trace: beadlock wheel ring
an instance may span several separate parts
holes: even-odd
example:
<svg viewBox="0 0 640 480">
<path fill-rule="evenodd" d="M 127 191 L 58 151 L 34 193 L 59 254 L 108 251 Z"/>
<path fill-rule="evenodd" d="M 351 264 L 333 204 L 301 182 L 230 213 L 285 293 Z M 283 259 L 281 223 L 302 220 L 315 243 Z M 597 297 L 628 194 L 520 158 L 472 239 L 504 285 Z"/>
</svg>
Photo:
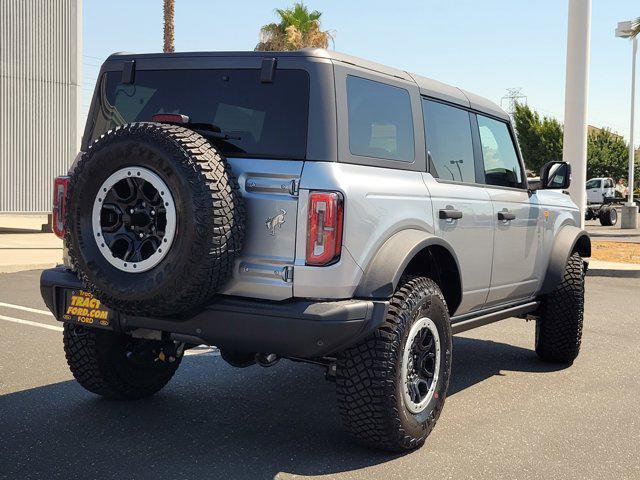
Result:
<svg viewBox="0 0 640 480">
<path fill-rule="evenodd" d="M 413 414 L 419 414 L 424 410 L 433 397 L 438 382 L 440 371 L 440 356 L 441 348 L 439 334 L 435 324 L 430 318 L 424 317 L 415 321 L 408 334 L 403 353 L 401 370 L 402 374 L 402 393 L 407 410 Z"/>
<path fill-rule="evenodd" d="M 174 200 L 166 183 L 154 172 L 144 167 L 133 166 L 123 168 L 110 175 L 100 187 L 94 201 L 92 213 L 92 232 L 98 248 L 105 259 L 118 270 L 130 273 L 142 273 L 155 267 L 168 253 L 174 240 L 176 229 L 176 210 Z"/>
</svg>

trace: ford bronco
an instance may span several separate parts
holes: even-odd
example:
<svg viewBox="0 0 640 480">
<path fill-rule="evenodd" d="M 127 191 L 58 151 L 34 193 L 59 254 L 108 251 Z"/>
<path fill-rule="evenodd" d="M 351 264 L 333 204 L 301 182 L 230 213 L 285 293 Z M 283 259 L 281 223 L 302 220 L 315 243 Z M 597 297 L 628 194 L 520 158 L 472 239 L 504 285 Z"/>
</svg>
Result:
<svg viewBox="0 0 640 480">
<path fill-rule="evenodd" d="M 80 151 L 67 176 L 54 180 L 53 228 L 65 241 L 64 265 L 42 272 L 41 291 L 47 306 L 64 325 L 64 348 L 71 371 L 83 388 L 109 399 L 136 399 L 155 394 L 172 378 L 186 349 L 204 344 L 218 347 L 222 359 L 235 366 L 270 365 L 284 358 L 322 365 L 335 383 L 344 428 L 365 444 L 398 452 L 419 447 L 433 428 L 445 403 L 452 362 L 452 335 L 512 316 L 536 320 L 535 351 L 543 361 L 571 363 L 579 353 L 583 319 L 585 258 L 590 256 L 590 238 L 580 227 L 579 210 L 564 191 L 570 183 L 570 165 L 555 161 L 543 166 L 539 182 L 528 182 L 509 116 L 495 104 L 476 95 L 427 78 L 335 52 L 313 49 L 294 52 L 259 52 L 111 55 L 101 67 Z"/>
</svg>

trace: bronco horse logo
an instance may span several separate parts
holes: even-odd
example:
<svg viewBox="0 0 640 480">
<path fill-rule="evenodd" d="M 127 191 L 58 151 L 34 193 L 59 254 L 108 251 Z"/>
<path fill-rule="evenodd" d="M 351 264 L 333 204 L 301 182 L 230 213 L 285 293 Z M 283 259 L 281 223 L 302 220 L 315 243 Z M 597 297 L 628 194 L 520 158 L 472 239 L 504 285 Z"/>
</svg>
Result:
<svg viewBox="0 0 640 480">
<path fill-rule="evenodd" d="M 274 216 L 267 219 L 265 223 L 268 230 L 271 235 L 276 235 L 276 228 L 280 229 L 285 222 L 285 216 L 287 212 L 283 209 L 280 209 L 280 213 Z"/>
</svg>

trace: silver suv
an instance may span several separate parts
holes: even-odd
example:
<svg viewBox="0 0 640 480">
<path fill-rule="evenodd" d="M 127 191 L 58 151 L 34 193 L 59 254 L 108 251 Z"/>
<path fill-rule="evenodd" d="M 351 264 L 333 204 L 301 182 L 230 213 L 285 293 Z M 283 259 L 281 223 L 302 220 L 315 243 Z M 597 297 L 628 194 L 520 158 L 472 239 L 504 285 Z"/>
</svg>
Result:
<svg viewBox="0 0 640 480">
<path fill-rule="evenodd" d="M 43 272 L 40 286 L 47 305 L 64 325 L 64 346 L 71 371 L 85 389 L 108 398 L 129 399 L 146 397 L 160 390 L 177 370 L 185 350 L 201 344 L 218 346 L 223 359 L 234 366 L 272 365 L 282 357 L 322 365 L 336 385 L 339 408 L 346 429 L 368 445 L 399 452 L 420 446 L 433 428 L 445 401 L 452 363 L 452 334 L 514 316 L 537 320 L 535 350 L 544 361 L 571 363 L 578 355 L 582 331 L 585 258 L 590 256 L 590 238 L 580 227 L 579 211 L 564 192 L 570 181 L 570 166 L 559 161 L 544 165 L 539 183 L 528 183 L 509 116 L 493 103 L 468 92 L 426 78 L 324 49 L 283 53 L 258 52 L 113 55 L 102 66 L 85 129 L 81 151 L 67 176 L 55 180 L 53 228 L 66 241 L 65 265 Z"/>
</svg>

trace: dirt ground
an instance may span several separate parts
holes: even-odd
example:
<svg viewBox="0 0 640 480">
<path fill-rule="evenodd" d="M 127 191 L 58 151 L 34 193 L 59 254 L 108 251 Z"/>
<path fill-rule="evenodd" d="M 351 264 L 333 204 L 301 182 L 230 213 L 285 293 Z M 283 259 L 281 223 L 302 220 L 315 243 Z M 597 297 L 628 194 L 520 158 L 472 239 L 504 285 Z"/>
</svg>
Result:
<svg viewBox="0 0 640 480">
<path fill-rule="evenodd" d="M 591 258 L 604 261 L 629 263 L 640 264 L 640 243 L 606 242 L 592 241 L 592 256 Z"/>
</svg>

